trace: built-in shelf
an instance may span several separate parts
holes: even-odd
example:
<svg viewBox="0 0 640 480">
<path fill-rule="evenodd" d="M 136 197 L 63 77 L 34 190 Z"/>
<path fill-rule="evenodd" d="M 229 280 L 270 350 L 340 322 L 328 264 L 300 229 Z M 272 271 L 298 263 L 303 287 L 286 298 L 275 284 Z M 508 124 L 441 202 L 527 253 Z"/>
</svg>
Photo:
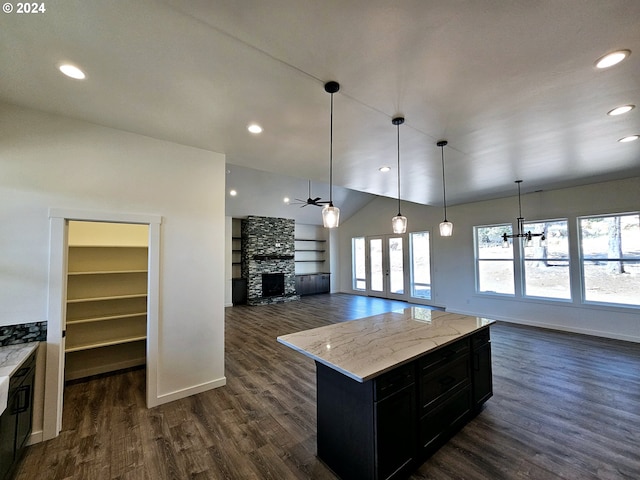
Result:
<svg viewBox="0 0 640 480">
<path fill-rule="evenodd" d="M 310 239 L 296 238 L 293 240 L 303 242 L 326 242 L 326 240 L 324 239 Z"/>
<path fill-rule="evenodd" d="M 129 313 L 123 314 L 113 315 L 90 317 L 71 320 L 67 320 L 66 323 L 68 325 L 88 323 L 99 322 L 129 318 L 141 316 L 146 315 L 145 311 L 141 312 Z"/>
<path fill-rule="evenodd" d="M 126 337 L 105 341 L 86 344 L 83 344 L 68 346 L 65 348 L 65 352 L 69 353 L 92 349 L 97 348 L 107 347 L 117 345 L 146 340 L 146 336 L 135 336 L 133 337 Z"/>
<path fill-rule="evenodd" d="M 105 275 L 124 274 L 147 273 L 149 272 L 146 270 L 115 270 L 111 271 L 69 271 L 68 274 L 69 276 L 84 275 Z"/>
<path fill-rule="evenodd" d="M 294 251 L 299 252 L 325 252 L 325 250 L 323 249 L 297 249 Z"/>
<path fill-rule="evenodd" d="M 148 269 L 148 250 L 146 246 L 105 245 L 75 246 L 70 239 L 67 270 L 66 330 L 65 347 L 65 379 L 70 380 L 144 364 L 146 360 L 147 303 Z"/>
<path fill-rule="evenodd" d="M 323 259 L 319 259 L 321 260 L 295 260 L 296 263 L 323 263 L 326 261 Z"/>
<path fill-rule="evenodd" d="M 147 295 L 145 292 L 140 294 L 122 295 L 99 297 L 93 297 L 73 299 L 68 299 L 67 302 L 68 304 L 75 303 L 92 302 L 101 301 L 105 301 L 122 299 L 139 298 L 146 297 Z"/>
</svg>

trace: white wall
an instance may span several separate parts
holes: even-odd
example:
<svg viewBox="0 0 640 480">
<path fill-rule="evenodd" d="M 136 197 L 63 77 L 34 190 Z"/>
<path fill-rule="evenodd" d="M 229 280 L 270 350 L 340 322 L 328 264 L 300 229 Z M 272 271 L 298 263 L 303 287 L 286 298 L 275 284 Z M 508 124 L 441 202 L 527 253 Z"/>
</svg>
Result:
<svg viewBox="0 0 640 480">
<path fill-rule="evenodd" d="M 4 104 L 0 106 L 0 325 L 47 321 L 49 246 L 49 208 L 154 215 L 161 216 L 161 255 L 159 349 L 157 377 L 159 403 L 188 395 L 196 391 L 224 384 L 224 271 L 225 225 L 224 208 L 225 160 L 223 155 Z"/>
<path fill-rule="evenodd" d="M 408 231 L 430 230 L 432 242 L 433 282 L 434 304 L 445 307 L 450 311 L 490 317 L 502 320 L 606 337 L 640 342 L 640 311 L 636 309 L 582 305 L 576 294 L 572 303 L 553 302 L 520 298 L 509 298 L 475 294 L 473 226 L 487 224 L 514 222 L 518 214 L 516 197 L 448 207 L 447 218 L 454 223 L 454 237 L 444 238 L 439 236 L 438 225 L 442 220 L 442 209 L 403 202 L 402 211 L 408 218 Z M 570 226 L 576 226 L 576 216 L 595 214 L 637 211 L 640 207 L 640 176 L 623 180 L 522 195 L 523 214 L 528 221 L 559 218 L 567 218 Z M 351 290 L 351 237 L 391 233 L 391 219 L 398 209 L 392 199 L 378 198 L 342 224 L 339 229 L 339 272 L 341 292 L 358 293 Z M 572 253 L 573 273 L 577 271 L 577 251 Z"/>
</svg>

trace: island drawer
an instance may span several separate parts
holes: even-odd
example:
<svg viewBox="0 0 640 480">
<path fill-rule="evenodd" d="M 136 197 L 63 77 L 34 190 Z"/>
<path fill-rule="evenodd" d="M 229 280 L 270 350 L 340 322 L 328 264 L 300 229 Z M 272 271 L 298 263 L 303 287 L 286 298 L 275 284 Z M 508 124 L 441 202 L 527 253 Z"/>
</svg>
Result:
<svg viewBox="0 0 640 480">
<path fill-rule="evenodd" d="M 439 349 L 420 358 L 418 363 L 419 365 L 420 372 L 427 372 L 451 362 L 464 355 L 469 353 L 469 339 L 465 337 L 465 339 L 455 342 Z"/>
<path fill-rule="evenodd" d="M 470 355 L 466 352 L 461 355 L 455 356 L 453 360 L 431 371 L 424 371 L 420 379 L 419 388 L 420 407 L 424 412 L 437 402 L 444 399 L 445 395 L 455 389 L 459 388 L 461 385 L 470 383 Z"/>
<path fill-rule="evenodd" d="M 415 366 L 413 362 L 394 369 L 380 376 L 375 379 L 375 402 L 380 401 L 409 385 L 413 384 L 415 381 Z"/>
<path fill-rule="evenodd" d="M 421 455 L 425 456 L 430 454 L 434 451 L 462 426 L 470 413 L 471 397 L 471 387 L 467 385 L 454 393 L 448 400 L 432 410 L 421 418 L 419 425 L 419 439 L 422 450 Z"/>
</svg>

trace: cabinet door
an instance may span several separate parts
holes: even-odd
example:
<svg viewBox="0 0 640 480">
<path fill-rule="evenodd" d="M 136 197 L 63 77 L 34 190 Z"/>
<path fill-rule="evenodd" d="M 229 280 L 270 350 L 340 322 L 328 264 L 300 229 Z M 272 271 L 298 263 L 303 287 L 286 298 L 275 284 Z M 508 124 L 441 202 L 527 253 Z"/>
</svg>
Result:
<svg viewBox="0 0 640 480">
<path fill-rule="evenodd" d="M 34 372 L 33 369 L 28 377 L 24 382 L 22 386 L 18 389 L 16 403 L 16 443 L 15 447 L 17 453 L 24 447 L 31 433 L 32 429 L 33 403 L 33 394 Z"/>
<path fill-rule="evenodd" d="M 319 278 L 318 293 L 329 293 L 330 291 L 330 275 L 326 274 L 321 274 L 323 275 L 319 275 Z"/>
<path fill-rule="evenodd" d="M 407 475 L 405 469 L 411 466 L 415 458 L 416 446 L 416 391 L 415 384 L 412 384 L 376 403 L 376 423 L 377 479 L 397 478 Z"/>
<path fill-rule="evenodd" d="M 11 469 L 14 458 L 14 451 L 16 424 L 15 422 L 16 417 L 10 413 L 11 407 L 12 398 L 10 398 L 6 409 L 0 417 L 0 479 L 3 479 L 9 470 Z"/>
<path fill-rule="evenodd" d="M 491 354 L 491 343 L 486 343 L 479 347 L 475 348 L 472 357 L 473 400 L 474 408 L 479 409 L 492 395 L 492 377 Z"/>
</svg>

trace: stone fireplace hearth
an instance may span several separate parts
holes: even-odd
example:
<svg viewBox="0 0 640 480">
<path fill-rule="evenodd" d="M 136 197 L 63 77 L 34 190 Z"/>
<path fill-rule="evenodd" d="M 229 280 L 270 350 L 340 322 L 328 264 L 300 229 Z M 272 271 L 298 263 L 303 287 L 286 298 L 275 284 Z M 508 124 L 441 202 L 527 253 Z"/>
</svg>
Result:
<svg viewBox="0 0 640 480">
<path fill-rule="evenodd" d="M 252 305 L 259 305 L 285 302 L 299 299 L 295 285 L 295 264 L 294 260 L 295 242 L 294 237 L 295 223 L 293 219 L 287 219 L 267 217 L 251 216 L 241 222 L 242 246 L 241 258 L 242 268 L 242 276 L 247 279 L 247 304 Z M 276 274 L 281 274 L 282 284 L 277 293 L 269 288 L 263 293 L 263 282 L 265 278 L 270 279 Z"/>
</svg>

